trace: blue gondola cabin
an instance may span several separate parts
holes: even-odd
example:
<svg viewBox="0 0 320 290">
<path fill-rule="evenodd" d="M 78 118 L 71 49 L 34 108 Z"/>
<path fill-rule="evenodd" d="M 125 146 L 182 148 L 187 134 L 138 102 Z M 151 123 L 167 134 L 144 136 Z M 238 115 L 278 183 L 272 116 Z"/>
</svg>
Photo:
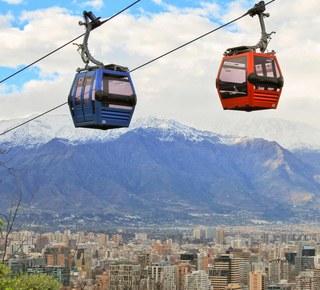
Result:
<svg viewBox="0 0 320 290">
<path fill-rule="evenodd" d="M 133 84 L 128 70 L 123 68 L 116 70 L 119 67 L 112 65 L 105 68 L 96 68 L 92 70 L 77 73 L 74 80 L 68 99 L 68 103 L 75 127 L 91 128 L 104 130 L 125 127 L 129 126 L 135 107 L 137 100 Z"/>
</svg>

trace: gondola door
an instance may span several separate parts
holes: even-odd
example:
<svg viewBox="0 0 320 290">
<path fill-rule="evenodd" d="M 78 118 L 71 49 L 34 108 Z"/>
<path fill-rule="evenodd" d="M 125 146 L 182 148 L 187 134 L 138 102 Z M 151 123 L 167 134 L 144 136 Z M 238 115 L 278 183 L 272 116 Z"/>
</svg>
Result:
<svg viewBox="0 0 320 290">
<path fill-rule="evenodd" d="M 84 121 L 84 115 L 82 103 L 83 87 L 84 82 L 86 73 L 82 73 L 77 75 L 76 84 L 73 103 L 74 103 L 74 109 L 75 123 L 83 123 Z"/>
<path fill-rule="evenodd" d="M 91 122 L 94 120 L 94 115 L 92 103 L 92 100 L 94 100 L 94 91 L 92 94 L 93 87 L 95 83 L 94 81 L 95 77 L 95 71 L 91 71 L 86 73 L 82 73 L 77 76 L 76 83 L 76 87 L 75 91 L 74 100 L 75 107 L 74 108 L 75 118 L 76 124 L 80 123 Z"/>
<path fill-rule="evenodd" d="M 84 120 L 85 122 L 89 122 L 93 121 L 94 117 L 93 107 L 92 105 L 94 98 L 95 88 L 93 87 L 95 84 L 95 80 L 94 82 L 95 76 L 95 71 L 90 71 L 86 73 L 86 75 L 83 86 L 83 93 L 82 104 L 83 108 Z"/>
</svg>

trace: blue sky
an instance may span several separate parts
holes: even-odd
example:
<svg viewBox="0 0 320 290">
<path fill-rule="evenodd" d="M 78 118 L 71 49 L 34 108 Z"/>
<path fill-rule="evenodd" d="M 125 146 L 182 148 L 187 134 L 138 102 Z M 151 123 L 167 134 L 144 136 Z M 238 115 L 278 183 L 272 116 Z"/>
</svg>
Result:
<svg viewBox="0 0 320 290">
<path fill-rule="evenodd" d="M 215 88 L 215 78 L 225 49 L 232 46 L 256 44 L 260 37 L 260 28 L 258 18 L 249 16 L 232 25 L 168 56 L 132 74 L 138 96 L 138 104 L 135 117 L 142 117 L 150 115 L 173 118 L 196 127 L 212 122 L 213 116 L 221 118 L 249 118 L 256 113 L 246 114 L 223 111 Z M 127 66 L 132 69 L 241 15 L 254 5 L 255 1 L 241 0 L 233 1 L 179 0 L 142 0 L 125 13 L 117 17 L 92 33 L 89 40 L 89 48 L 95 58 L 104 62 L 116 63 Z M 269 46 L 270 50 L 275 49 L 285 80 L 285 85 L 277 110 L 258 112 L 259 116 L 270 118 L 280 118 L 304 122 L 320 129 L 320 95 L 316 85 L 320 77 L 320 42 L 318 28 L 320 24 L 319 15 L 320 6 L 318 0 L 308 0 L 308 5 L 301 5 L 301 0 L 277 0 L 266 7 L 271 16 L 265 20 L 267 32 L 276 31 Z M 93 11 L 96 16 L 106 19 L 134 2 L 126 0 L 117 1 L 89 0 L 60 1 L 0 0 L 0 43 L 2 50 L 0 57 L 0 78 L 2 79 L 83 33 L 83 27 L 78 26 L 78 21 L 82 19 L 82 10 Z M 0 119 L 22 118 L 41 113 L 65 102 L 76 68 L 83 64 L 75 46 L 70 45 L 0 85 Z M 68 114 L 68 107 L 56 113 Z"/>
</svg>

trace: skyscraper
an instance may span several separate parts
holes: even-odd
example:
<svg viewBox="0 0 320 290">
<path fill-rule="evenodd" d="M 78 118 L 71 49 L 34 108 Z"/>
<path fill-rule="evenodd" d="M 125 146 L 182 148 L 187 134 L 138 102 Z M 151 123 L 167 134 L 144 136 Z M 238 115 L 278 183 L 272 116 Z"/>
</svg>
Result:
<svg viewBox="0 0 320 290">
<path fill-rule="evenodd" d="M 45 257 L 47 266 L 55 266 L 66 267 L 71 266 L 70 251 L 69 247 L 59 246 L 55 246 L 46 248 L 44 255 L 45 255 Z"/>
<path fill-rule="evenodd" d="M 108 281 L 110 288 L 107 289 L 136 289 L 140 286 L 141 269 L 139 264 L 135 262 L 129 261 L 113 261 L 104 265 L 104 269 L 109 277 Z"/>
<path fill-rule="evenodd" d="M 315 268 L 314 267 L 315 249 L 311 248 L 313 247 L 302 245 L 306 242 L 300 242 L 299 245 L 297 254 L 295 258 L 295 271 L 299 273 L 300 272 L 304 270 Z"/>
<path fill-rule="evenodd" d="M 248 285 L 248 281 L 250 269 L 249 270 L 251 263 L 251 252 L 243 252 L 243 250 L 239 249 L 235 249 L 233 253 L 233 256 L 237 258 L 239 258 L 239 271 L 240 283 L 244 285 Z"/>
<path fill-rule="evenodd" d="M 166 261 L 161 261 L 163 262 L 156 263 L 152 263 L 152 266 L 147 266 L 148 278 L 148 282 L 149 288 L 147 289 L 160 289 L 157 287 L 163 287 L 163 289 L 170 289 L 175 290 L 176 288 L 176 267 L 174 266 L 170 263 Z"/>
<path fill-rule="evenodd" d="M 201 239 L 201 229 L 199 228 L 197 228 L 193 230 L 193 235 L 194 239 Z"/>
<path fill-rule="evenodd" d="M 266 274 L 261 271 L 255 271 L 250 273 L 249 274 L 249 290 L 266 290 L 267 288 Z"/>
<path fill-rule="evenodd" d="M 218 244 L 222 244 L 224 243 L 225 235 L 225 231 L 223 229 L 219 228 L 220 229 L 216 229 L 216 235 L 215 242 Z"/>
<path fill-rule="evenodd" d="M 273 260 L 269 262 L 269 281 L 273 281 L 276 284 L 280 282 L 280 280 L 289 280 L 290 266 L 289 262 L 284 259 L 273 259 Z"/>
<path fill-rule="evenodd" d="M 227 254 L 221 254 L 223 255 L 219 255 L 219 257 L 215 259 L 214 263 L 214 267 L 210 267 L 209 270 L 209 278 L 213 287 L 214 290 L 218 290 L 222 289 L 232 283 L 234 284 L 239 283 L 239 259 L 235 258 L 231 255 Z"/>
<path fill-rule="evenodd" d="M 281 242 L 287 244 L 288 242 L 288 234 L 284 233 L 282 233 L 281 236 Z"/>
<path fill-rule="evenodd" d="M 270 243 L 270 238 L 268 233 L 264 233 L 262 239 L 263 237 L 263 243 L 268 244 Z"/>
</svg>

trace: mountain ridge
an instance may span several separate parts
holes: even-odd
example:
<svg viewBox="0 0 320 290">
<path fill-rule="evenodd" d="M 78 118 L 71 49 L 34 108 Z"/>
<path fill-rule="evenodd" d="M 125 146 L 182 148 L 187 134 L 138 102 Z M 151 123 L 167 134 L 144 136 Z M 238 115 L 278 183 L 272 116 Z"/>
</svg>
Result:
<svg viewBox="0 0 320 290">
<path fill-rule="evenodd" d="M 96 216 L 103 214 L 134 215 L 163 218 L 171 215 L 186 216 L 197 214 L 213 214 L 238 213 L 246 210 L 256 217 L 287 219 L 304 212 L 312 213 L 318 211 L 320 199 L 320 181 L 315 177 L 319 175 L 320 170 L 303 162 L 293 153 L 287 150 L 274 141 L 270 142 L 261 138 L 239 138 L 234 141 L 222 142 L 219 135 L 209 132 L 205 132 L 199 136 L 199 131 L 173 123 L 183 131 L 159 123 L 158 127 L 148 126 L 127 130 L 116 138 L 105 138 L 74 144 L 63 138 L 55 138 L 42 145 L 31 147 L 17 146 L 12 149 L 11 165 L 17 168 L 24 168 L 27 172 L 21 177 L 22 190 L 26 198 L 35 195 L 31 205 L 42 213 L 54 212 L 59 215 L 74 214 L 88 214 Z M 2 189 L 0 195 L 18 192 L 18 185 L 15 178 L 7 174 L 0 185 Z"/>
<path fill-rule="evenodd" d="M 71 144 L 79 144 L 93 141 L 94 142 L 100 141 L 104 142 L 115 139 L 126 132 L 140 128 L 157 128 L 165 132 L 165 138 L 171 139 L 169 132 L 179 132 L 187 138 L 192 139 L 202 138 L 202 136 L 207 136 L 218 137 L 221 143 L 232 144 L 243 138 L 263 138 L 269 141 L 276 141 L 283 147 L 292 151 L 316 151 L 320 152 L 320 131 L 312 127 L 302 123 L 276 119 L 254 118 L 248 118 L 240 122 L 229 119 L 218 120 L 206 125 L 207 130 L 197 129 L 180 123 L 171 119 L 165 119 L 153 117 L 141 118 L 133 121 L 129 128 L 125 128 L 105 131 L 79 128 L 75 129 L 69 116 L 65 115 L 48 115 L 42 117 L 12 131 L 2 136 L 0 143 L 4 145 L 25 146 L 29 148 L 43 144 L 55 138 L 64 139 Z M 25 119 L 18 120 L 0 121 L 0 130 L 4 131 L 16 124 L 22 123 Z"/>
<path fill-rule="evenodd" d="M 154 118 L 137 120 L 129 129 L 106 131 L 76 129 L 65 123 L 63 118 L 47 118 L 48 123 L 41 121 L 40 127 L 35 123 L 12 133 L 1 140 L 2 146 L 12 146 L 10 166 L 24 169 L 24 174 L 20 177 L 23 195 L 25 200 L 34 195 L 31 206 L 38 211 L 40 216 L 52 219 L 57 215 L 69 218 L 80 215 L 103 219 L 107 216 L 116 215 L 122 219 L 126 216 L 138 216 L 147 220 L 151 218 L 159 220 L 171 217 L 175 220 L 204 214 L 214 217 L 218 214 L 234 215 L 244 213 L 254 218 L 289 220 L 302 214 L 314 215 L 319 211 L 320 197 L 320 168 L 314 157 L 320 155 L 314 150 L 308 158 L 302 151 L 298 153 L 289 151 L 276 142 L 259 138 L 227 136 L 186 126 L 176 121 Z M 0 184 L 0 196 L 3 200 L 19 192 L 19 184 L 16 178 L 1 168 L 0 173 L 3 180 Z M 6 210 L 10 203 L 3 202 L 0 206 L 0 210 Z"/>
</svg>

